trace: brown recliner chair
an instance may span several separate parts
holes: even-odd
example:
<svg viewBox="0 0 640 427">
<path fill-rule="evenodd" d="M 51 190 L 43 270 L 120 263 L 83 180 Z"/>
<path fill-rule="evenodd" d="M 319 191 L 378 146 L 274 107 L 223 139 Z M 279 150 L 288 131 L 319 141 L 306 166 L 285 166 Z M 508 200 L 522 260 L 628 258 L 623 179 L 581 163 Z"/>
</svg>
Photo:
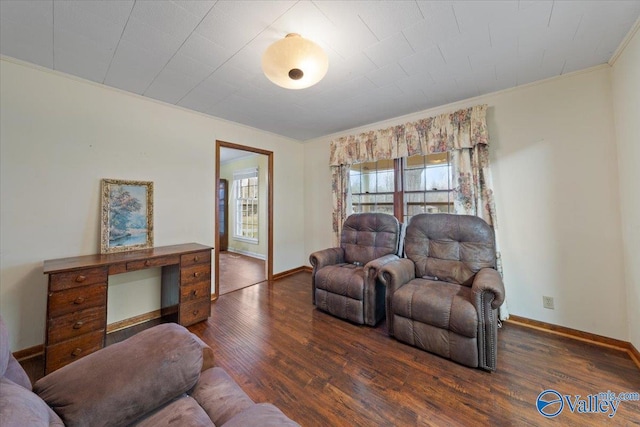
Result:
<svg viewBox="0 0 640 427">
<path fill-rule="evenodd" d="M 493 229 L 483 220 L 475 216 L 446 214 L 420 214 L 412 218 L 406 230 L 405 251 L 407 258 L 397 259 L 381 267 L 378 275 L 387 288 L 386 304 L 388 333 L 401 341 L 468 366 L 492 371 L 496 370 L 497 344 L 498 308 L 504 300 L 505 293 L 502 278 L 496 270 L 495 238 Z"/>
<path fill-rule="evenodd" d="M 362 213 L 350 215 L 344 222 L 340 247 L 326 249 L 312 253 L 309 259 L 313 267 L 312 278 L 312 287 L 313 303 L 320 309 L 340 318 L 356 323 L 374 326 L 385 316 L 385 288 L 377 278 L 378 269 L 387 262 L 398 259 L 397 255 L 400 232 L 400 224 L 394 216 L 381 213 Z"/>
</svg>

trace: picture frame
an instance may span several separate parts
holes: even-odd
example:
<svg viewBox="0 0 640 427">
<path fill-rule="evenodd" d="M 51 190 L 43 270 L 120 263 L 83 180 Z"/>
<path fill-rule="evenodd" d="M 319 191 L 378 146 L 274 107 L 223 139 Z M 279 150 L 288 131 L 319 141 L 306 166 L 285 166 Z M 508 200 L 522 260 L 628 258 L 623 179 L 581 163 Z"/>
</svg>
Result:
<svg viewBox="0 0 640 427">
<path fill-rule="evenodd" d="M 152 248 L 153 244 L 153 181 L 140 181 L 113 179 L 101 179 L 101 245 L 100 250 L 102 254 Z"/>
</svg>

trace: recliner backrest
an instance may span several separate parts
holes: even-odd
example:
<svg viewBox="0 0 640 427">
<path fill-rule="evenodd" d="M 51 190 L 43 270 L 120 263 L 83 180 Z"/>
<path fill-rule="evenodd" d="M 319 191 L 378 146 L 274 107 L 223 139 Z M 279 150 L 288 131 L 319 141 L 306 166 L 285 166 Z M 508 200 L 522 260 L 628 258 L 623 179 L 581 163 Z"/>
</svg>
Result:
<svg viewBox="0 0 640 427">
<path fill-rule="evenodd" d="M 351 215 L 344 221 L 341 237 L 341 246 L 344 250 L 345 256 L 345 262 L 350 263 L 356 262 L 365 264 L 372 260 L 388 254 L 395 254 L 398 250 L 400 227 L 398 220 L 392 215 L 381 213 L 360 213 Z"/>
<path fill-rule="evenodd" d="M 420 214 L 413 217 L 408 225 L 404 244 L 406 256 L 414 262 L 416 270 L 416 277 L 432 278 L 449 282 L 470 286 L 474 276 L 481 268 L 496 268 L 495 239 L 494 231 L 485 221 L 478 217 L 467 215 L 445 214 Z"/>
</svg>

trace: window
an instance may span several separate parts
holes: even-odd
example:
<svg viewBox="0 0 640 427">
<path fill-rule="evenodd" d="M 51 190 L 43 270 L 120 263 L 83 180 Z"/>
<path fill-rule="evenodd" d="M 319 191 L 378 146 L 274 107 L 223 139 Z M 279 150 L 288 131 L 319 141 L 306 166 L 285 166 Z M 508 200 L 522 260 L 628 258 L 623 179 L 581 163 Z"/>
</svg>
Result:
<svg viewBox="0 0 640 427">
<path fill-rule="evenodd" d="M 234 237 L 239 239 L 257 243 L 258 241 L 258 178 L 258 168 L 252 168 L 234 172 L 233 176 L 234 182 L 235 208 L 235 218 Z"/>
<path fill-rule="evenodd" d="M 352 207 L 354 213 L 369 212 L 380 212 L 394 214 L 394 203 L 395 171 L 394 160 L 381 160 L 379 161 L 356 164 L 352 165 L 350 172 L 350 182 Z"/>
<path fill-rule="evenodd" d="M 408 223 L 411 217 L 420 213 L 453 212 L 452 183 L 452 175 L 450 159 L 448 152 L 428 155 L 420 155 L 394 160 L 383 160 L 352 165 L 350 172 L 350 184 L 352 209 L 354 213 L 363 212 L 380 212 L 393 214 L 403 222 Z"/>
</svg>

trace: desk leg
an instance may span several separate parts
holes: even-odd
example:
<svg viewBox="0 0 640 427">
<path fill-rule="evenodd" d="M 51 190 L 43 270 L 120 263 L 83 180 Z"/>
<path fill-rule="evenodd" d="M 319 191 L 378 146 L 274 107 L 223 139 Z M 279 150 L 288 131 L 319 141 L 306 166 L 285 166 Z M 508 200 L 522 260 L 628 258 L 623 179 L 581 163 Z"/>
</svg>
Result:
<svg viewBox="0 0 640 427">
<path fill-rule="evenodd" d="M 178 319 L 177 315 L 179 304 L 179 300 L 180 270 L 179 265 L 174 265 L 162 266 L 161 287 L 161 312 L 162 316 L 171 316 L 175 318 L 176 323 Z"/>
</svg>

